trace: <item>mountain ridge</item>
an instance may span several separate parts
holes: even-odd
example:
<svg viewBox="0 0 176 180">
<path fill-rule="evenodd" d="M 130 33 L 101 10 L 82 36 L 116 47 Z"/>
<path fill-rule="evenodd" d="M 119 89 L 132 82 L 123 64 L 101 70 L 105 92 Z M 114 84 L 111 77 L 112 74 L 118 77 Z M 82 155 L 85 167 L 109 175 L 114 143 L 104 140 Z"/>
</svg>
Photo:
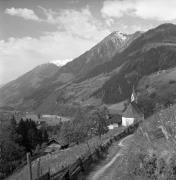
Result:
<svg viewBox="0 0 176 180">
<path fill-rule="evenodd" d="M 106 82 L 104 86 L 95 95 L 103 98 L 105 103 L 112 103 L 124 100 L 123 98 L 126 98 L 130 96 L 132 86 L 136 84 L 138 79 L 144 76 L 159 70 L 171 68 L 176 66 L 176 61 L 174 60 L 176 57 L 176 25 L 166 24 L 157 27 L 148 31 L 135 40 L 122 52 L 120 56 L 117 54 L 113 57 L 112 62 L 106 63 L 106 67 L 113 67 L 119 66 L 123 64 L 123 66 L 120 73 L 111 78 L 108 82 Z M 126 95 L 124 97 L 121 95 L 119 100 L 116 99 L 118 92 L 119 84 L 116 80 L 121 78 L 123 80 L 120 85 L 124 84 L 124 91 Z M 128 83 L 128 78 L 123 78 L 126 76 L 132 72 L 131 76 L 133 75 L 136 79 L 131 82 L 133 83 Z M 143 50 L 146 45 L 152 46 L 145 51 Z M 160 46 L 153 46 L 153 42 L 160 43 Z M 120 59 L 120 63 L 117 65 L 118 59 Z M 117 84 L 115 88 L 113 88 L 113 84 Z M 129 91 L 125 92 L 127 88 Z M 114 95 L 107 95 L 112 93 Z M 113 69 L 109 69 L 110 72 Z M 102 91 L 104 97 L 102 97 Z M 159 29 L 162 28 L 162 31 Z M 167 43 L 170 42 L 170 44 Z M 108 90 L 111 89 L 111 93 L 110 90 Z"/>
<path fill-rule="evenodd" d="M 0 105 L 3 106 L 5 105 L 3 104 L 9 104 L 9 102 L 16 103 L 18 104 L 18 99 L 20 99 L 20 101 L 23 101 L 24 96 L 26 96 L 31 93 L 32 90 L 40 87 L 40 86 L 44 81 L 52 76 L 57 72 L 59 68 L 55 65 L 51 63 L 47 63 L 47 64 L 40 65 L 16 79 L 6 84 L 2 87 L 0 89 L 0 100 L 1 98 Z"/>
<path fill-rule="evenodd" d="M 119 45 L 116 42 L 119 42 L 119 32 L 114 32 L 112 33 L 95 46 L 77 58 L 60 68 L 51 76 L 43 80 L 41 87 L 32 90 L 30 94 L 24 97 L 17 107 L 24 109 L 25 110 L 32 106 L 31 110 L 39 111 L 46 110 L 49 112 L 55 113 L 59 111 L 58 109 L 64 107 L 81 105 L 82 106 L 88 105 L 109 104 L 117 103 L 126 100 L 130 96 L 133 85 L 137 86 L 140 79 L 160 70 L 172 68 L 176 66 L 176 25 L 170 24 L 164 24 L 143 33 L 137 31 L 135 34 L 131 35 L 120 34 L 123 43 Z M 93 65 L 93 61 L 97 61 Z M 114 48 L 114 41 L 116 45 Z M 101 54 L 100 48 L 103 53 Z"/>
</svg>

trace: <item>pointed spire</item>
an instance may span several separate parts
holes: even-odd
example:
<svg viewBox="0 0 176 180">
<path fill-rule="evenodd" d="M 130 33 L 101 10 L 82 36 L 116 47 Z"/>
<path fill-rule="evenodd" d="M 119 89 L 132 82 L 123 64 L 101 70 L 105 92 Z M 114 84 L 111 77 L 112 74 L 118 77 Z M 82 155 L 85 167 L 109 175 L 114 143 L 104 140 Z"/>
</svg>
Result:
<svg viewBox="0 0 176 180">
<path fill-rule="evenodd" d="M 137 103 L 137 97 L 134 86 L 133 85 L 133 89 L 131 97 L 131 102 L 133 102 Z"/>
</svg>

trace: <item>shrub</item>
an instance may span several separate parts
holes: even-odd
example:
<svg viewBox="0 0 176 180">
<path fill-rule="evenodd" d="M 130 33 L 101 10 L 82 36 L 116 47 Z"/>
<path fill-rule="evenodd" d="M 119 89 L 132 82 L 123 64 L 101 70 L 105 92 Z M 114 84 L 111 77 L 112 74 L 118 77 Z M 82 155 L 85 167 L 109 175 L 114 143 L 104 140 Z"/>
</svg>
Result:
<svg viewBox="0 0 176 180">
<path fill-rule="evenodd" d="M 143 111 L 145 117 L 149 117 L 148 116 L 152 115 L 155 109 L 155 102 L 149 97 L 141 97 L 143 98 L 139 98 L 139 103 L 138 101 L 139 106 Z"/>
</svg>

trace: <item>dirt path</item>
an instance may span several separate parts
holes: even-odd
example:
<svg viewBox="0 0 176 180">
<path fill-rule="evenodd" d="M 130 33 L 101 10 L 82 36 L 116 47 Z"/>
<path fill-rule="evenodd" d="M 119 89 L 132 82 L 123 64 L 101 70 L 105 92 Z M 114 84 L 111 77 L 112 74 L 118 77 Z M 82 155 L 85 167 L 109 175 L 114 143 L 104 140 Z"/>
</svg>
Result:
<svg viewBox="0 0 176 180">
<path fill-rule="evenodd" d="M 113 158 L 106 164 L 104 166 L 100 167 L 95 171 L 91 174 L 89 176 L 87 179 L 88 180 L 113 180 L 117 179 L 117 175 L 116 174 L 118 166 L 119 165 L 121 161 L 120 162 L 120 157 L 122 157 L 124 153 L 127 149 L 128 146 L 133 139 L 133 135 L 130 135 L 119 142 L 118 145 L 120 148 Z"/>
</svg>

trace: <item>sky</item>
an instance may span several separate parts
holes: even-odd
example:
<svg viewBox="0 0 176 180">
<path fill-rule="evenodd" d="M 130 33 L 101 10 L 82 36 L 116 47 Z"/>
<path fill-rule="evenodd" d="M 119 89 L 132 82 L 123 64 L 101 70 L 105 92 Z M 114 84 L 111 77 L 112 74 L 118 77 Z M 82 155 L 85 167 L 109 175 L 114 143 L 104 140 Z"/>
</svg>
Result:
<svg viewBox="0 0 176 180">
<path fill-rule="evenodd" d="M 4 84 L 15 79 L 38 65 L 54 61 L 62 65 L 71 60 L 77 57 L 92 47 L 113 31 L 118 31 L 130 34 L 136 31 L 146 31 L 163 23 L 176 23 L 176 0 L 0 0 L 0 84 Z"/>
</svg>

